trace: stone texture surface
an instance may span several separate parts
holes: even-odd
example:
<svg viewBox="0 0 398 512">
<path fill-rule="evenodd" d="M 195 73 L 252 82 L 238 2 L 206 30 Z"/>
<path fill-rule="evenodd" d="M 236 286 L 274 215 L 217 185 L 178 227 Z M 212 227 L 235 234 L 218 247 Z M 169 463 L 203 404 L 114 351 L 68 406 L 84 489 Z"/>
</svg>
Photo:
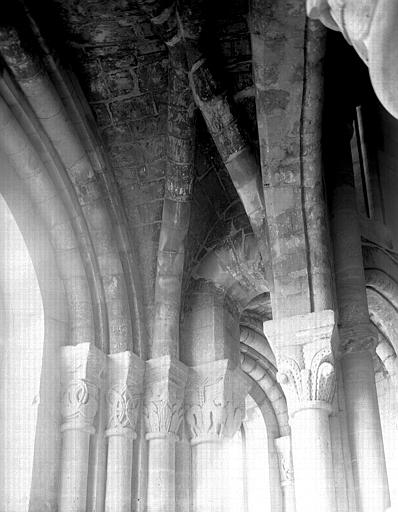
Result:
<svg viewBox="0 0 398 512">
<path fill-rule="evenodd" d="M 64 63 L 71 67 L 76 74 L 93 111 L 113 168 L 127 214 L 130 230 L 136 242 L 144 286 L 144 298 L 148 329 L 152 332 L 152 323 L 155 279 L 165 186 L 169 78 L 168 74 L 169 62 L 168 50 L 154 31 L 148 18 L 138 9 L 138 2 L 122 1 L 104 2 L 100 0 L 65 2 L 46 0 L 40 7 L 31 2 L 27 2 L 43 33 L 62 57 Z M 206 246 L 209 232 L 217 228 L 217 237 L 222 230 L 225 235 L 239 230 L 243 225 L 249 229 L 246 216 L 226 170 L 202 123 L 199 119 L 196 140 L 195 178 L 191 218 L 186 256 L 184 283 L 188 281 L 190 271 L 198 254 Z M 235 0 L 231 2 L 220 2 L 209 17 L 206 11 L 205 33 L 209 35 L 208 47 L 213 65 L 219 70 L 221 79 L 229 95 L 234 96 L 237 112 L 250 142 L 256 149 L 257 135 L 250 58 L 250 40 L 247 21 L 248 6 L 246 0 Z"/>
<path fill-rule="evenodd" d="M 306 19 L 304 3 L 296 2 L 254 2 L 251 14 L 251 27 L 253 58 L 253 70 L 255 79 L 262 173 L 275 288 L 273 302 L 274 316 L 290 316 L 331 307 L 330 280 L 330 258 L 328 248 L 321 171 L 321 122 L 323 70 L 322 66 L 324 33 L 319 25 L 309 23 Z"/>
<path fill-rule="evenodd" d="M 345 415 L 360 415 L 348 429 L 335 406 L 328 436 L 330 404 L 339 363 L 332 359 L 332 320 L 323 325 L 320 311 L 331 308 L 329 229 L 325 214 L 321 153 L 321 123 L 323 67 L 323 30 L 305 18 L 304 2 L 231 0 L 179 2 L 179 19 L 174 0 L 42 0 L 24 0 L 5 10 L 0 26 L 1 79 L 0 142 L 5 179 L 15 171 L 34 204 L 28 215 L 45 219 L 68 301 L 61 307 L 66 321 L 56 329 L 52 315 L 48 322 L 53 332 L 58 329 L 72 354 L 110 338 L 110 352 L 136 351 L 146 363 L 143 408 L 127 364 L 109 371 L 107 390 L 99 388 L 100 367 L 73 379 L 63 391 L 63 475 L 73 475 L 62 492 L 60 511 L 101 511 L 107 494 L 106 510 L 174 511 L 193 499 L 197 510 L 208 510 L 207 492 L 215 491 L 217 512 L 229 509 L 217 477 L 227 475 L 221 437 L 238 429 L 243 415 L 242 389 L 251 387 L 272 418 L 268 439 L 271 452 L 275 449 L 273 436 L 292 436 L 299 477 L 300 511 L 317 483 L 331 487 L 318 493 L 317 509 L 334 511 L 332 466 L 339 489 L 347 483 L 347 495 L 354 493 L 351 480 L 336 476 L 342 467 L 349 474 L 348 440 L 342 448 L 340 437 L 362 435 L 377 417 L 375 394 L 363 392 L 373 383 L 362 377 L 365 372 L 396 381 L 395 337 L 396 288 L 379 275 L 361 275 L 356 288 L 351 287 L 354 271 L 362 268 L 362 256 L 370 270 L 380 268 L 398 281 L 393 243 L 383 220 L 394 226 L 396 206 L 396 126 L 382 114 L 384 131 L 373 138 L 377 141 L 370 169 L 377 163 L 377 145 L 382 146 L 383 188 L 390 188 L 384 214 L 379 204 L 378 226 L 370 218 L 353 228 L 346 210 L 342 209 L 343 243 L 336 246 L 348 261 L 341 286 L 348 292 L 340 305 L 340 322 L 348 324 L 342 332 L 362 350 L 370 339 L 379 342 L 377 354 L 362 361 L 356 352 L 349 353 L 345 385 L 352 393 Z M 147 329 L 138 351 L 132 310 L 134 300 L 143 304 Z M 355 97 L 356 84 L 341 79 L 342 106 L 367 96 Z M 378 337 L 368 336 L 357 320 L 368 320 L 364 285 L 369 286 L 368 304 Z M 144 289 L 133 287 L 122 253 L 129 252 Z M 276 359 L 257 329 L 273 318 L 276 327 L 269 335 Z M 93 126 L 95 143 L 90 145 L 80 124 Z M 191 497 L 182 487 L 194 475 L 197 479 Z M 270 229 L 272 263 L 258 240 L 265 244 Z M 74 86 L 67 87 L 58 74 L 65 67 Z M 339 496 L 338 512 L 351 510 L 350 502 Z M 40 509 L 37 478 L 32 508 Z M 216 434 L 216 449 L 203 439 L 209 433 Z M 67 204 L 73 194 L 79 206 L 79 215 Z M 338 194 L 347 207 L 355 203 L 354 189 L 348 199 Z M 117 363 L 120 354 L 109 356 L 108 371 Z M 285 491 L 290 485 L 289 472 L 281 473 Z M 305 470 L 309 453 L 313 461 L 310 479 Z M 131 235 L 124 245 L 119 240 L 123 229 Z M 179 361 L 178 347 L 185 364 L 196 367 L 191 372 Z M 361 255 L 360 235 L 369 239 Z M 90 257 L 99 272 L 88 273 Z M 356 237 L 355 251 L 347 241 L 350 234 Z M 344 168 L 341 181 L 353 182 Z M 362 290 L 363 300 L 355 301 L 356 289 Z M 187 438 L 194 439 L 192 459 Z M 376 452 L 369 442 L 363 452 Z M 188 425 L 184 423 L 184 404 L 188 412 Z M 272 269 L 276 287 L 267 277 Z M 136 376 L 143 378 L 143 361 Z M 61 169 L 66 180 L 57 182 Z M 55 356 L 44 355 L 46 365 Z"/>
<path fill-rule="evenodd" d="M 195 444 L 215 440 L 221 440 L 225 437 L 232 438 L 241 425 L 245 415 L 245 399 L 252 385 L 251 379 L 239 368 L 234 367 L 234 363 L 225 359 L 193 367 L 190 372 L 187 385 L 186 412 L 186 417 L 191 443 Z"/>
</svg>

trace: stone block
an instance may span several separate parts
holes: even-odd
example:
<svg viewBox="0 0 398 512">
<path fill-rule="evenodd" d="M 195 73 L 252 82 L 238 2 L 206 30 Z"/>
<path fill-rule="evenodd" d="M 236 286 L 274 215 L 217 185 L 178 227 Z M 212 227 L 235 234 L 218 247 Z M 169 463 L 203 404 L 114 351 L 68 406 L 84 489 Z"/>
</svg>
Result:
<svg viewBox="0 0 398 512">
<path fill-rule="evenodd" d="M 109 108 L 115 123 L 123 123 L 141 119 L 155 115 L 159 114 L 158 113 L 152 94 L 145 93 L 140 96 L 133 97 L 126 99 L 110 103 Z"/>
</svg>

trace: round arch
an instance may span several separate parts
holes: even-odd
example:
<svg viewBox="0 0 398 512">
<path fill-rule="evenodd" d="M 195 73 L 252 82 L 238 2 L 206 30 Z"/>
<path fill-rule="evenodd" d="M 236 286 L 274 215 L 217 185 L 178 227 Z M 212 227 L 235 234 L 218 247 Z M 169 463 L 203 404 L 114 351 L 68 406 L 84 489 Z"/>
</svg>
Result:
<svg viewBox="0 0 398 512">
<path fill-rule="evenodd" d="M 396 420 L 398 413 L 398 388 L 397 383 L 398 373 L 397 368 L 398 332 L 398 284 L 388 273 L 378 268 L 368 268 L 365 272 L 369 316 L 378 333 L 378 344 L 376 348 L 377 359 L 375 364 L 377 393 L 381 420 L 388 476 L 390 483 L 391 502 L 394 509 L 398 504 L 398 492 L 391 483 L 398 477 L 398 445 L 397 441 L 398 427 Z"/>
<path fill-rule="evenodd" d="M 59 456 L 60 390 L 59 352 L 62 345 L 66 344 L 69 336 L 69 314 L 62 282 L 60 278 L 54 251 L 42 222 L 16 174 L 5 164 L 6 160 L 2 159 L 2 184 L 0 192 L 0 214 L 2 258 L 0 282 L 2 297 L 3 328 L 2 333 L 2 366 L 0 370 L 1 413 L 4 431 L 1 459 L 6 478 L 2 479 L 2 503 L 11 503 L 13 510 L 46 510 L 56 506 Z"/>
<path fill-rule="evenodd" d="M 268 450 L 270 493 L 270 510 L 280 511 L 284 510 L 284 506 L 276 441 L 279 437 L 290 436 L 290 430 L 286 400 L 283 392 L 279 384 L 276 379 L 276 370 L 273 364 L 262 355 L 252 348 L 242 343 L 241 344 L 241 362 L 242 370 L 249 376 L 253 383 L 250 395 L 260 410 L 265 424 L 267 434 Z"/>
</svg>

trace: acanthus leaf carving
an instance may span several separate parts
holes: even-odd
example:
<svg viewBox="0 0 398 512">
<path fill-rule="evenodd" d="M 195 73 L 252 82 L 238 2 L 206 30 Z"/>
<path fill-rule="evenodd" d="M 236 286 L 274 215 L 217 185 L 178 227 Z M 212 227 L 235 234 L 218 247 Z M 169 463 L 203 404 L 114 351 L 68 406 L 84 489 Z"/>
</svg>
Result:
<svg viewBox="0 0 398 512">
<path fill-rule="evenodd" d="M 330 408 L 335 388 L 335 369 L 333 352 L 339 345 L 333 311 L 328 310 L 282 319 L 264 322 L 264 330 L 277 356 L 277 363 L 278 371 L 277 378 L 285 393 L 290 414 L 294 413 L 301 408 L 309 406 L 315 406 L 315 402 L 321 407 Z"/>
<path fill-rule="evenodd" d="M 206 438 L 215 438 L 232 437 L 239 428 L 245 415 L 245 398 L 251 386 L 249 379 L 239 368 L 229 369 L 229 360 L 222 360 L 192 368 L 189 380 L 186 401 L 186 419 L 192 444 Z"/>
<path fill-rule="evenodd" d="M 183 400 L 171 395 L 155 397 L 156 393 L 153 392 L 151 400 L 146 401 L 144 408 L 144 414 L 146 429 L 149 434 L 171 434 L 175 436 L 178 434 L 183 418 Z"/>
<path fill-rule="evenodd" d="M 181 362 L 174 360 L 168 356 L 164 356 L 160 358 L 147 361 L 146 365 L 145 384 L 144 417 L 146 430 L 148 439 L 161 436 L 177 436 L 181 426 L 183 418 L 183 405 L 185 388 L 188 372 L 186 368 Z"/>
<path fill-rule="evenodd" d="M 335 370 L 333 357 L 330 349 L 321 349 L 314 355 L 309 368 L 303 367 L 293 358 L 287 356 L 279 358 L 277 380 L 281 385 L 285 392 L 291 414 L 306 404 L 317 401 L 324 402 L 331 405 L 335 388 Z"/>
<path fill-rule="evenodd" d="M 314 355 L 311 362 L 311 366 L 312 392 L 314 400 L 320 400 L 331 404 L 335 389 L 335 371 L 334 358 L 330 347 L 327 346 L 317 351 Z"/>
</svg>

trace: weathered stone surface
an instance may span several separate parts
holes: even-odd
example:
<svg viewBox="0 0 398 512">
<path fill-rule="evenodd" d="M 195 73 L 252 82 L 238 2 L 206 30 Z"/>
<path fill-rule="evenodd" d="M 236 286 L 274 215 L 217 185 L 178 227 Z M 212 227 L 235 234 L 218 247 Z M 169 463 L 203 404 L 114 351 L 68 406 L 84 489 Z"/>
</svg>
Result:
<svg viewBox="0 0 398 512">
<path fill-rule="evenodd" d="M 188 376 L 188 369 L 180 362 L 167 356 L 164 356 L 159 358 L 148 360 L 146 364 L 145 381 L 144 413 L 146 430 L 148 439 L 159 437 L 177 436 L 183 420 L 183 403 L 186 383 Z"/>
<path fill-rule="evenodd" d="M 61 431 L 72 430 L 81 430 L 90 433 L 94 433 L 95 431 L 93 424 L 96 413 L 97 414 L 99 389 L 101 385 L 101 378 L 105 368 L 106 362 L 105 355 L 91 343 L 82 343 L 75 346 L 66 346 L 63 348 L 61 365 L 62 371 L 61 381 L 62 387 L 62 409 L 61 411 L 64 421 L 61 427 Z"/>
<path fill-rule="evenodd" d="M 245 414 L 245 398 L 252 385 L 250 379 L 238 368 L 233 368 L 229 360 L 219 360 L 214 362 L 191 368 L 187 386 L 186 411 L 186 419 L 188 426 L 191 443 L 194 444 L 210 440 L 220 440 L 226 437 L 232 438 L 240 426 Z"/>
<path fill-rule="evenodd" d="M 129 435 L 136 436 L 137 421 L 143 389 L 143 380 L 145 367 L 145 363 L 131 352 L 120 352 L 108 356 L 107 381 L 107 392 L 106 396 L 107 404 L 107 427 L 106 436 L 121 435 Z"/>
<path fill-rule="evenodd" d="M 264 323 L 264 332 L 277 356 L 278 380 L 284 389 L 288 403 L 289 410 L 291 417 L 302 408 L 311 407 L 311 402 L 324 402 L 326 407 L 330 407 L 335 389 L 335 372 L 333 351 L 337 345 L 337 332 L 333 311 L 322 311 L 322 312 L 296 316 L 285 320 L 272 320 Z"/>
<path fill-rule="evenodd" d="M 36 201 L 39 216 L 47 220 L 68 305 L 69 322 L 58 326 L 80 366 L 63 376 L 63 435 L 61 511 L 105 510 L 109 512 L 179 510 L 175 495 L 181 473 L 193 484 L 193 495 L 183 497 L 198 510 L 208 510 L 207 495 L 217 495 L 217 510 L 227 510 L 228 495 L 210 464 L 223 466 L 222 437 L 231 437 L 240 427 L 244 411 L 244 394 L 252 383 L 254 399 L 276 413 L 267 419 L 271 472 L 277 468 L 271 437 L 294 433 L 300 495 L 298 511 L 310 509 L 303 505 L 317 485 L 317 509 L 333 512 L 334 480 L 330 470 L 340 455 L 329 450 L 344 431 L 344 420 L 330 441 L 328 434 L 335 375 L 330 339 L 334 330 L 330 316 L 319 311 L 331 307 L 330 257 L 320 150 L 323 66 L 323 28 L 305 19 L 303 2 L 227 0 L 217 2 L 185 1 L 177 2 L 150 0 L 45 0 L 39 3 L 27 0 L 5 12 L 0 25 L 1 95 L 13 114 L 2 116 L 1 145 L 6 154 L 4 172 L 10 166 Z M 377 340 L 369 322 L 364 291 L 360 237 L 374 235 L 381 223 L 365 231 L 353 226 L 348 207 L 356 202 L 348 151 L 333 186 L 339 181 L 343 235 L 334 243 L 344 257 L 335 257 L 342 344 L 348 366 L 346 391 L 354 391 L 344 413 L 355 418 L 349 437 L 361 432 L 364 443 L 378 415 L 373 382 L 373 355 L 366 351 Z M 397 337 L 394 320 L 396 290 L 389 285 L 384 303 L 373 289 L 368 294 L 371 317 L 382 339 Z M 239 325 L 274 317 L 277 328 L 273 335 L 279 362 L 260 350 L 264 343 L 243 345 Z M 382 265 L 386 273 L 397 277 L 395 257 L 384 226 L 364 251 L 368 267 Z M 144 412 L 146 428 L 138 422 L 140 396 L 126 351 L 131 345 L 146 360 Z M 101 357 L 93 358 L 93 340 L 105 347 L 109 338 L 110 357 L 107 396 L 100 395 Z M 192 453 L 184 451 L 184 465 L 179 464 L 182 444 L 187 442 L 183 419 L 184 390 L 188 371 L 179 361 L 179 347 L 183 361 L 193 366 L 185 399 Z M 393 175 L 396 155 L 394 125 L 381 134 L 388 173 Z M 382 361 L 376 367 L 396 371 L 393 346 L 384 342 L 378 353 Z M 336 132 L 329 166 L 339 164 L 341 138 L 353 131 L 346 126 Z M 356 86 L 344 79 L 336 103 L 346 107 Z M 282 486 L 292 487 L 290 465 L 286 451 L 280 461 Z M 83 215 L 65 214 L 63 206 L 76 196 Z M 268 277 L 272 262 L 264 248 L 267 236 L 271 238 L 274 290 Z M 378 221 L 396 218 L 394 205 L 389 205 L 385 219 L 380 209 Z M 345 405 L 340 403 L 330 424 L 335 429 Z M 195 109 L 186 60 L 192 65 L 190 76 L 200 113 Z M 367 446 L 352 457 L 356 461 L 371 451 Z M 133 268 L 142 283 L 125 278 Z M 393 204 L 395 186 L 385 187 Z M 331 500 L 324 501 L 325 483 L 329 486 Z M 307 478 L 308 455 L 315 461 Z M 142 361 L 137 366 L 137 380 L 142 380 Z M 378 138 L 376 122 L 369 140 Z M 148 332 L 134 325 L 145 320 Z M 289 401 L 291 425 L 282 388 Z M 369 460 L 383 460 L 379 450 Z M 343 186 L 352 187 L 347 201 Z M 278 478 L 269 492 L 279 491 Z M 238 365 L 253 379 L 247 382 Z M 46 94 L 38 95 L 36 86 L 44 87 Z M 87 237 L 83 231 L 86 222 L 91 226 Z M 380 286 L 380 275 L 370 286 Z M 286 438 L 278 444 L 282 453 Z M 260 153 L 263 175 L 257 162 Z M 275 379 L 277 364 L 280 385 Z"/>
<path fill-rule="evenodd" d="M 331 283 L 326 230 L 324 229 L 326 213 L 321 185 L 321 149 L 322 67 L 324 34 L 319 26 L 306 21 L 304 5 L 296 2 L 254 2 L 251 17 L 251 31 L 262 171 L 271 252 L 275 281 L 275 292 L 273 298 L 274 315 L 283 317 L 331 307 Z M 286 282 L 294 280 L 297 272 L 307 277 L 307 283 L 300 283 L 300 295 L 287 288 Z"/>
</svg>

